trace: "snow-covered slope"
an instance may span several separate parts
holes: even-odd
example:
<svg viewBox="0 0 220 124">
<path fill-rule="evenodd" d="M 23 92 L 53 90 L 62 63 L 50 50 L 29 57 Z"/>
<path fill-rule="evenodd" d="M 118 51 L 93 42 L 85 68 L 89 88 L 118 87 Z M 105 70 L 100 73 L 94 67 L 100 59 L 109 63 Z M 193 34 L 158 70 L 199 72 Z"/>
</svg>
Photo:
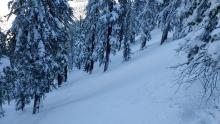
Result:
<svg viewBox="0 0 220 124">
<path fill-rule="evenodd" d="M 96 69 L 92 75 L 89 75 L 79 71 L 73 71 L 70 75 L 69 81 L 61 88 L 47 95 L 46 99 L 41 107 L 40 113 L 36 115 L 31 115 L 31 105 L 24 112 L 15 112 L 13 107 L 6 107 L 6 117 L 0 120 L 0 124 L 220 124 L 220 114 L 217 114 L 217 111 L 211 110 L 207 108 L 205 110 L 200 104 L 201 93 L 197 85 L 192 85 L 193 88 L 182 88 L 177 91 L 178 87 L 175 83 L 175 75 L 169 67 L 181 62 L 184 58 L 176 54 L 175 50 L 181 40 L 168 42 L 162 46 L 159 45 L 159 39 L 161 35 L 160 31 L 154 31 L 152 34 L 153 38 L 149 43 L 148 48 L 142 51 L 137 50 L 140 46 L 134 46 L 133 51 L 134 53 L 131 61 L 122 63 L 121 57 L 121 53 L 112 57 L 112 60 L 109 72 L 103 73 L 101 69 Z"/>
</svg>

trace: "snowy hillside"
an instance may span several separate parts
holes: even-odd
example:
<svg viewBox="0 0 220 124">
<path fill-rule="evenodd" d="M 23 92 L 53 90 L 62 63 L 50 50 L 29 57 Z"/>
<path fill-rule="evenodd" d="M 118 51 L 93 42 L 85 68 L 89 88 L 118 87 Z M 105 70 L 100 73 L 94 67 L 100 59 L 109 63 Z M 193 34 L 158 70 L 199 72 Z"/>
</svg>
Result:
<svg viewBox="0 0 220 124">
<path fill-rule="evenodd" d="M 161 32 L 157 30 L 152 33 L 153 38 L 149 43 L 148 48 L 142 51 L 139 51 L 139 45 L 133 46 L 133 57 L 131 61 L 124 63 L 121 62 L 121 52 L 112 58 L 109 71 L 103 74 L 101 69 L 96 69 L 92 75 L 89 75 L 83 72 L 75 71 L 71 73 L 71 77 L 67 83 L 59 89 L 49 94 L 43 103 L 39 114 L 35 115 L 31 114 L 31 106 L 26 108 L 25 112 L 14 112 L 14 107 L 10 106 L 5 108 L 7 112 L 5 118 L 0 119 L 0 124 L 220 124 L 220 113 L 214 110 L 210 111 L 211 107 L 208 109 L 200 105 L 201 96 L 198 86 L 192 86 L 192 88 L 182 88 L 178 90 L 178 86 L 175 83 L 176 76 L 175 75 L 170 67 L 177 64 L 183 60 L 184 58 L 176 54 L 176 49 L 182 40 L 168 42 L 162 46 L 159 45 L 159 40 L 161 36 Z"/>
</svg>

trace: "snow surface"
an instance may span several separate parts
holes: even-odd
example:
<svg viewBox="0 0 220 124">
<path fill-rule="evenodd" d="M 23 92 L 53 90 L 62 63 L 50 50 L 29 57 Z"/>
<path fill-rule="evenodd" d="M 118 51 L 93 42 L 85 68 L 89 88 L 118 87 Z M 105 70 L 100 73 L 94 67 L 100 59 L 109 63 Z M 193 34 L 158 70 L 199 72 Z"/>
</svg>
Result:
<svg viewBox="0 0 220 124">
<path fill-rule="evenodd" d="M 161 36 L 161 32 L 157 30 L 152 32 L 152 40 L 148 43 L 148 47 L 143 51 L 138 50 L 140 46 L 136 44 L 133 48 L 133 57 L 131 61 L 127 62 L 122 62 L 122 53 L 113 56 L 109 72 L 103 73 L 101 68 L 96 68 L 93 74 L 89 75 L 83 72 L 76 70 L 70 73 L 69 81 L 59 89 L 47 95 L 41 106 L 40 113 L 36 115 L 31 114 L 31 106 L 28 106 L 24 112 L 15 112 L 13 105 L 5 107 L 7 116 L 0 120 L 0 124 L 220 124 L 220 113 L 215 105 L 216 109 L 204 107 L 201 103 L 201 88 L 197 83 L 190 86 L 193 88 L 183 87 L 179 89 L 175 82 L 176 76 L 174 72 L 170 67 L 182 62 L 186 58 L 177 55 L 175 50 L 178 48 L 178 45 L 182 40 L 168 42 L 162 46 L 159 45 L 159 40 Z"/>
</svg>

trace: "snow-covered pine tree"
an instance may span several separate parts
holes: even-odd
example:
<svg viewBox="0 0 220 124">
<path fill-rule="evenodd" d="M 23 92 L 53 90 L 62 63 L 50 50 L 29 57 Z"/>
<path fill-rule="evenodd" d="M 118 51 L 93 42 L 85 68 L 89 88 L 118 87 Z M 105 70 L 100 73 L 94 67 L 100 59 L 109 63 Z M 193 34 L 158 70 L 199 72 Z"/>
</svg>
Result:
<svg viewBox="0 0 220 124">
<path fill-rule="evenodd" d="M 3 106 L 5 99 L 4 93 L 5 89 L 4 84 L 4 80 L 2 78 L 2 73 L 0 69 L 0 118 L 3 117 L 5 112 L 4 113 Z M 0 68 L 2 63 L 1 62 L 1 54 L 0 57 Z"/>
<path fill-rule="evenodd" d="M 85 48 L 87 44 L 85 44 L 85 35 L 84 24 L 84 20 L 81 19 L 81 18 L 78 20 L 76 20 L 74 25 L 73 26 L 72 35 L 73 33 L 73 39 L 71 43 L 71 55 L 72 53 L 71 58 L 72 62 L 71 62 L 74 66 L 75 67 L 79 69 L 83 68 L 85 61 Z"/>
<path fill-rule="evenodd" d="M 66 0 L 55 0 L 57 1 L 49 0 L 37 0 L 39 1 L 31 0 L 14 0 L 10 2 L 11 9 L 11 13 L 16 15 L 13 25 L 9 31 L 10 37 L 8 40 L 15 43 L 15 49 L 13 52 L 13 56 L 14 60 L 12 64 L 17 77 L 18 77 L 14 83 L 16 92 L 15 94 L 16 106 L 17 110 L 23 110 L 26 104 L 28 104 L 32 98 L 34 99 L 33 114 L 36 114 L 39 110 L 40 102 L 45 95 L 45 93 L 49 92 L 54 86 L 54 79 L 58 76 L 64 74 L 67 63 L 67 53 L 70 36 L 68 33 L 69 29 L 69 25 L 73 22 L 72 17 L 71 19 L 73 13 Z"/>
<path fill-rule="evenodd" d="M 1 68 L 0 71 L 0 118 L 4 116 L 4 112 L 5 113 L 3 109 L 3 105 L 7 103 L 10 104 L 11 100 L 13 100 L 14 96 L 14 86 L 12 82 L 16 81 L 15 80 L 15 75 L 12 74 L 16 74 L 12 71 L 11 71 L 10 67 L 4 67 L 5 65 L 2 66 L 0 65 Z M 0 59 L 1 61 L 1 57 Z M 6 59 L 5 57 L 4 59 Z M 3 63 L 0 63 L 1 64 Z"/>
<path fill-rule="evenodd" d="M 11 82 L 7 82 L 6 80 L 6 76 L 4 75 L 5 70 L 6 70 L 4 66 L 6 65 L 6 61 L 5 60 L 6 60 L 5 43 L 6 35 L 4 33 L 0 32 L 0 118 L 4 116 L 5 113 L 3 109 L 3 106 L 7 101 L 9 104 L 12 97 L 12 90 L 13 92 Z M 2 60 L 4 59 L 4 61 L 2 64 Z"/>
<path fill-rule="evenodd" d="M 6 35 L 5 34 L 1 32 L 1 26 L 0 28 L 0 118 L 4 116 L 4 112 L 5 113 L 3 109 L 3 105 L 6 101 L 10 102 L 10 98 L 11 98 L 10 94 L 12 90 L 11 91 L 10 86 L 7 85 L 11 82 L 6 82 L 4 78 L 5 78 L 3 70 L 4 67 L 1 64 L 2 64 L 1 61 L 1 57 L 2 59 L 3 55 L 6 55 L 5 46 Z"/>
<path fill-rule="evenodd" d="M 1 31 L 1 26 L 0 29 L 0 56 L 7 54 L 6 53 L 6 47 L 5 49 L 6 45 L 5 43 L 6 37 L 6 35 L 2 32 Z M 1 23 L 1 19 L 0 21 Z"/>
<path fill-rule="evenodd" d="M 219 85 L 220 78 L 220 74 L 219 76 L 220 70 L 220 54 L 219 50 L 220 42 L 220 32 L 219 34 L 220 28 L 220 2 L 216 0 L 211 1 L 201 0 L 197 3 L 198 7 L 197 5 L 192 12 L 194 16 L 191 20 L 193 20 L 192 24 L 193 22 L 193 28 L 189 35 L 185 38 L 187 39 L 186 43 L 182 45 L 180 50 L 186 52 L 186 53 L 188 57 L 188 61 L 184 65 L 180 66 L 182 70 L 180 74 L 180 81 L 183 82 L 189 82 L 191 83 L 197 80 L 201 81 L 204 88 L 204 95 L 207 99 L 214 98 L 214 99 L 219 97 L 219 93 L 220 83 Z M 200 15 L 196 15 L 199 10 Z"/>
<path fill-rule="evenodd" d="M 123 42 L 123 57 L 124 61 L 128 61 L 130 59 L 131 55 L 131 50 L 130 45 L 132 42 L 133 44 L 135 40 L 134 36 L 135 38 L 135 32 L 133 27 L 134 25 L 133 5 L 131 0 L 119 0 L 120 8 L 120 17 L 119 15 L 120 22 L 119 24 L 121 25 L 120 29 L 121 34 L 120 34 L 122 38 L 119 38 L 123 40 L 119 42 Z"/>
<path fill-rule="evenodd" d="M 119 10 L 118 14 L 119 12 L 119 17 L 117 21 L 118 27 L 119 27 L 118 34 L 118 38 L 119 46 L 118 50 L 122 50 L 121 49 L 123 43 L 124 37 L 125 32 L 124 34 L 124 28 L 125 30 L 124 25 L 125 27 L 124 23 L 126 18 L 127 10 L 126 11 L 127 7 L 126 9 L 127 5 L 126 6 L 127 2 L 126 0 L 120 0 L 118 1 L 119 3 Z"/>
<path fill-rule="evenodd" d="M 201 23 L 202 19 L 206 16 L 205 13 L 206 9 L 209 8 L 207 1 L 203 0 L 184 0 L 180 5 L 180 6 L 177 10 L 178 16 L 175 18 L 179 20 L 180 21 L 176 21 L 176 24 L 174 32 L 174 39 L 178 39 L 183 37 L 187 35 L 188 34 L 196 28 L 198 28 L 198 24 Z"/>
<path fill-rule="evenodd" d="M 4 38 L 5 40 L 5 35 L 4 34 L 0 32 L 0 56 L 4 55 L 5 51 L 4 49 L 5 47 L 4 43 L 5 45 Z"/>
<path fill-rule="evenodd" d="M 112 46 L 117 46 L 117 40 L 115 40 L 117 36 L 113 36 L 117 33 L 114 33 L 114 31 L 117 26 L 114 26 L 115 22 L 117 21 L 118 15 L 114 7 L 116 5 L 116 1 L 112 0 L 103 0 L 98 2 L 100 2 L 100 8 L 101 15 L 99 19 L 98 30 L 98 42 L 96 47 L 97 53 L 97 57 L 100 63 L 100 65 L 104 65 L 104 72 L 107 71 L 110 60 L 110 56 L 112 51 L 116 51 L 115 49 L 118 47 L 114 47 Z"/>
<path fill-rule="evenodd" d="M 3 109 L 3 105 L 5 101 L 5 96 L 4 92 L 5 94 L 4 80 L 2 78 L 2 73 L 0 69 L 0 118 L 4 116 L 4 112 L 5 113 Z M 0 68 L 2 63 L 1 62 L 1 55 L 0 58 Z"/>
<path fill-rule="evenodd" d="M 136 26 L 134 27 L 138 28 L 136 30 L 137 33 L 135 34 L 140 35 L 141 45 L 141 49 L 142 49 L 146 46 L 146 42 L 150 40 L 151 38 L 150 32 L 154 29 L 157 23 L 157 22 L 158 4 L 156 0 L 151 0 L 147 1 L 143 0 L 135 0 L 134 3 L 136 19 L 135 18 Z"/>
<path fill-rule="evenodd" d="M 161 45 L 167 40 L 169 32 L 173 30 L 176 25 L 176 21 L 177 22 L 179 18 L 177 16 L 177 10 L 181 4 L 181 0 L 165 0 L 164 2 L 163 0 L 162 6 L 161 4 L 162 9 L 160 13 L 159 14 L 159 26 L 162 30 L 163 34 L 162 35 L 161 41 Z"/>
<path fill-rule="evenodd" d="M 5 97 L 8 104 L 10 104 L 10 103 L 14 98 L 15 94 L 13 93 L 15 93 L 14 89 L 15 89 L 14 83 L 13 83 L 16 79 L 16 74 L 10 66 L 10 61 L 7 66 L 3 68 L 3 73 L 2 77 L 5 88 Z M 6 59 L 8 59 L 7 57 Z"/>
<path fill-rule="evenodd" d="M 2 82 L 0 79 L 0 118 L 4 117 L 5 113 L 5 111 L 3 109 L 4 99 L 4 95 L 3 97 L 4 93 L 3 95 L 4 89 L 3 85 L 2 87 Z"/>
<path fill-rule="evenodd" d="M 86 9 L 86 15 L 84 27 L 85 29 L 85 46 L 86 46 L 84 50 L 85 57 L 84 70 L 87 72 L 91 73 L 94 67 L 94 64 L 97 59 L 95 48 L 98 42 L 98 34 L 97 36 L 98 28 L 97 30 L 101 14 L 100 9 L 100 5 L 101 5 L 98 0 L 89 0 Z"/>
</svg>

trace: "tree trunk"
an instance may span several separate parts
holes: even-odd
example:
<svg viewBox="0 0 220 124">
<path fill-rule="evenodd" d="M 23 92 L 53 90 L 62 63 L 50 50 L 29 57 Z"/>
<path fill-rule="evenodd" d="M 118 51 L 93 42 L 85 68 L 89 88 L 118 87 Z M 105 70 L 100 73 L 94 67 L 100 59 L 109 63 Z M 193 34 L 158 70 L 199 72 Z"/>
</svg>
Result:
<svg viewBox="0 0 220 124">
<path fill-rule="evenodd" d="M 167 25 L 167 26 L 163 31 L 162 37 L 160 45 L 161 45 L 167 40 L 169 31 L 170 29 L 170 24 Z"/>
<path fill-rule="evenodd" d="M 92 38 L 92 42 L 91 53 L 90 58 L 91 56 L 90 60 L 89 69 L 88 71 L 91 75 L 94 65 L 94 61 L 92 55 L 94 51 L 95 47 L 95 35 L 93 34 Z"/>
<path fill-rule="evenodd" d="M 105 60 L 104 71 L 105 73 L 108 69 L 109 62 L 110 58 L 110 49 L 111 49 L 109 41 L 108 40 L 106 47 L 106 53 Z"/>
<path fill-rule="evenodd" d="M 64 81 L 67 82 L 68 72 L 68 68 L 69 67 L 65 66 L 64 71 Z"/>
<path fill-rule="evenodd" d="M 4 116 L 3 103 L 2 96 L 0 92 L 0 118 Z"/>
<path fill-rule="evenodd" d="M 10 91 L 8 90 L 7 92 L 8 96 L 7 94 L 7 100 L 9 106 L 10 104 L 11 99 L 9 93 L 10 95 Z"/>
<path fill-rule="evenodd" d="M 111 46 L 110 43 L 110 36 L 112 32 L 112 25 L 108 25 L 107 35 L 107 39 L 105 49 L 105 60 L 104 67 L 104 71 L 105 73 L 108 69 L 108 67 L 110 59 Z M 113 4 L 112 2 L 109 6 L 109 11 L 112 12 L 113 8 Z"/>
<path fill-rule="evenodd" d="M 33 114 L 35 114 L 39 112 L 40 104 L 40 96 L 35 94 L 34 103 L 33 110 Z"/>
<path fill-rule="evenodd" d="M 21 110 L 24 111 L 25 105 L 25 97 L 22 93 L 21 100 Z"/>
<path fill-rule="evenodd" d="M 110 53 L 111 49 L 110 40 L 110 36 L 112 29 L 112 27 L 109 27 L 108 32 L 108 36 L 106 46 L 106 51 L 105 58 L 104 71 L 105 73 L 108 69 L 108 67 L 110 59 Z"/>
<path fill-rule="evenodd" d="M 63 79 L 62 75 L 60 74 L 59 73 L 57 79 L 58 77 L 58 87 L 60 87 L 62 85 Z"/>
<path fill-rule="evenodd" d="M 145 36 L 143 36 L 141 45 L 141 49 L 145 49 L 144 48 L 146 45 L 147 40 Z"/>
<path fill-rule="evenodd" d="M 4 117 L 4 112 L 2 103 L 0 103 L 0 118 L 3 117 Z"/>
</svg>

